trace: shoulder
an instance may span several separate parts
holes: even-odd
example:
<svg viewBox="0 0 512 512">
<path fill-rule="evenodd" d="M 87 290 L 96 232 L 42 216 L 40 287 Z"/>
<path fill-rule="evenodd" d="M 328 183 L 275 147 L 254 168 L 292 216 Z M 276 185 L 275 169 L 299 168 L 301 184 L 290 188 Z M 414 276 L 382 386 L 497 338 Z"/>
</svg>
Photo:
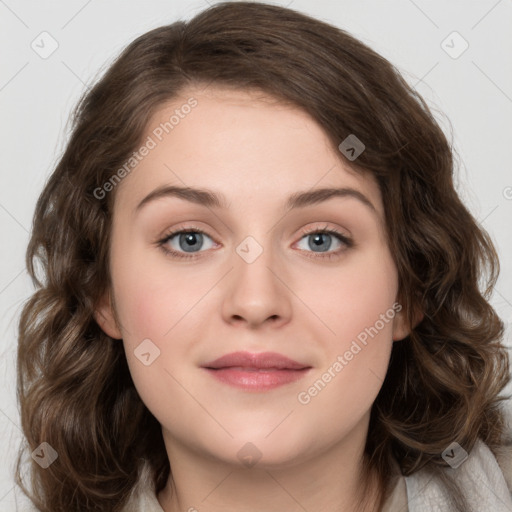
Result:
<svg viewBox="0 0 512 512">
<path fill-rule="evenodd" d="M 489 498 L 488 493 L 492 493 L 491 497 L 500 496 L 504 501 L 498 504 L 496 510 L 505 503 L 512 505 L 512 437 L 500 447 L 492 450 L 479 439 L 465 461 L 458 469 L 446 468 L 451 472 L 457 471 L 458 483 L 463 486 L 466 495 L 475 495 L 477 500 L 486 502 Z M 397 462 L 390 491 L 381 512 L 413 512 L 433 509 L 438 510 L 449 510 L 442 505 L 446 500 L 442 487 L 425 471 L 421 470 L 414 474 L 407 477 L 402 476 Z"/>
<path fill-rule="evenodd" d="M 456 465 L 442 469 L 455 479 L 465 497 L 475 510 L 492 510 L 496 512 L 503 512 L 512 510 L 512 496 L 510 480 L 510 446 L 502 446 L 497 457 L 484 442 L 478 439 L 469 454 L 460 447 L 452 450 L 463 461 Z M 405 478 L 409 508 L 409 512 L 421 512 L 433 510 L 448 511 L 450 499 L 447 490 L 437 478 L 433 478 L 431 473 L 425 468 Z M 507 468 L 508 474 L 506 478 L 504 468 Z M 498 463 L 498 456 L 503 466 Z"/>
</svg>

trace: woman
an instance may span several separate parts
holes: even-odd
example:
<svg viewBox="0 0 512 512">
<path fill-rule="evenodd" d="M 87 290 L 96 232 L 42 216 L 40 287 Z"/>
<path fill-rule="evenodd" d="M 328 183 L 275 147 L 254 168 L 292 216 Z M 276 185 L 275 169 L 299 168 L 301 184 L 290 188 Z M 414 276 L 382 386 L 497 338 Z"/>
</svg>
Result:
<svg viewBox="0 0 512 512">
<path fill-rule="evenodd" d="M 508 510 L 512 505 L 509 443 L 498 396 L 511 377 L 501 321 L 487 300 L 500 269 L 493 243 L 460 201 L 452 182 L 453 165 L 450 145 L 425 104 L 389 62 L 343 31 L 287 8 L 244 2 L 217 4 L 190 20 L 155 29 L 132 42 L 78 106 L 72 139 L 38 201 L 26 262 L 38 288 L 25 306 L 20 321 L 18 381 L 23 431 L 32 450 L 33 502 L 41 510 L 165 510 L 328 510 Z M 477 284 L 485 269 L 490 273 L 483 293 Z M 35 258 L 43 265 L 44 281 L 35 276 Z"/>
</svg>

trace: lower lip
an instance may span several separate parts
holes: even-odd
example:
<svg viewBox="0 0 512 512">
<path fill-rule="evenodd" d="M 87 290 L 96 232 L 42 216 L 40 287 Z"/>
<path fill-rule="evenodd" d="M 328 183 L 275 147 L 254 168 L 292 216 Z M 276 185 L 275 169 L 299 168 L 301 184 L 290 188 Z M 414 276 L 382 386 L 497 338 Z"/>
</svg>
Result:
<svg viewBox="0 0 512 512">
<path fill-rule="evenodd" d="M 298 370 L 281 370 L 253 371 L 236 369 L 232 368 L 216 369 L 205 368 L 213 377 L 226 384 L 243 389 L 248 390 L 262 391 L 276 388 L 283 385 L 294 382 L 304 377 L 310 368 Z"/>
</svg>

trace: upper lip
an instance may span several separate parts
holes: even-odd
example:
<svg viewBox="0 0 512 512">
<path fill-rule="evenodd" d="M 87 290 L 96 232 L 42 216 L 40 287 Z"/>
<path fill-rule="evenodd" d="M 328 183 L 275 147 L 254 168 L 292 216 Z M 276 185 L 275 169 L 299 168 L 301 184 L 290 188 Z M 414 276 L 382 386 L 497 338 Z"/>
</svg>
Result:
<svg viewBox="0 0 512 512">
<path fill-rule="evenodd" d="M 306 368 L 310 368 L 310 366 L 295 361 L 281 354 L 273 352 L 254 353 L 244 352 L 234 352 L 225 355 L 203 365 L 202 367 L 214 369 L 233 367 L 241 367 L 261 369 L 279 369 L 300 370 Z"/>
</svg>

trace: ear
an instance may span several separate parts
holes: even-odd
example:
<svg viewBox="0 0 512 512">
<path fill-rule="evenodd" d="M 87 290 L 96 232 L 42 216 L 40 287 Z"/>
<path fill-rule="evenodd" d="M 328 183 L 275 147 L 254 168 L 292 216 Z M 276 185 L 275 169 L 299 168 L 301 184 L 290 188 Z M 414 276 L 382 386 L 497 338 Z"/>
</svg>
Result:
<svg viewBox="0 0 512 512">
<path fill-rule="evenodd" d="M 106 292 L 100 300 L 95 310 L 94 315 L 95 320 L 102 330 L 110 337 L 116 339 L 122 339 L 122 334 L 120 330 L 116 319 L 115 312 L 110 293 Z"/>
<path fill-rule="evenodd" d="M 413 329 L 423 320 L 424 316 L 423 312 L 419 310 L 415 310 L 412 328 L 407 323 L 406 312 L 402 309 L 396 313 L 393 322 L 393 341 L 398 341 L 403 339 L 408 336 Z"/>
</svg>

